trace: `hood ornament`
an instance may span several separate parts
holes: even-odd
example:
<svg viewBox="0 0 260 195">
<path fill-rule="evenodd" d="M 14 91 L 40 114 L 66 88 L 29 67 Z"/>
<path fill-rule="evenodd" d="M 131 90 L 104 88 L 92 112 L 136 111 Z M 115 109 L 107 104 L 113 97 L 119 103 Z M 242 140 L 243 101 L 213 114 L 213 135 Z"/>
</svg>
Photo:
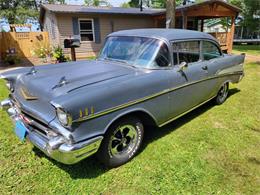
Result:
<svg viewBox="0 0 260 195">
<path fill-rule="evenodd" d="M 65 76 L 63 76 L 60 80 L 57 85 L 56 85 L 51 89 L 55 89 L 63 86 L 67 84 L 68 82 Z"/>
<path fill-rule="evenodd" d="M 28 75 L 35 74 L 37 71 L 34 66 L 30 69 L 30 71 L 25 75 Z"/>
</svg>

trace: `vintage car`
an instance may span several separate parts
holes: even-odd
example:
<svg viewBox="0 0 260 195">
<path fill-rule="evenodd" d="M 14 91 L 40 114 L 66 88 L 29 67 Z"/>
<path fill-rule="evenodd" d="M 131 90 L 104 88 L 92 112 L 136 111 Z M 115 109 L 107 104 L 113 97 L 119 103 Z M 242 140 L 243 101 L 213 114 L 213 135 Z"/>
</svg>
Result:
<svg viewBox="0 0 260 195">
<path fill-rule="evenodd" d="M 116 167 L 127 162 L 135 156 L 140 148 L 145 133 L 149 134 L 149 129 L 144 128 L 149 125 L 163 126 L 212 99 L 218 104 L 222 104 L 228 96 L 229 83 L 238 83 L 244 75 L 243 71 L 244 55 L 233 55 L 223 54 L 218 43 L 211 35 L 196 31 L 169 29 L 139 29 L 115 32 L 107 36 L 105 43 L 97 59 L 92 61 L 82 61 L 38 66 L 31 68 L 22 68 L 6 72 L 1 75 L 10 91 L 9 98 L 1 102 L 1 106 L 6 110 L 15 123 L 15 132 L 21 140 L 28 139 L 31 143 L 53 159 L 66 164 L 73 164 L 95 153 L 100 161 L 110 167 Z"/>
</svg>

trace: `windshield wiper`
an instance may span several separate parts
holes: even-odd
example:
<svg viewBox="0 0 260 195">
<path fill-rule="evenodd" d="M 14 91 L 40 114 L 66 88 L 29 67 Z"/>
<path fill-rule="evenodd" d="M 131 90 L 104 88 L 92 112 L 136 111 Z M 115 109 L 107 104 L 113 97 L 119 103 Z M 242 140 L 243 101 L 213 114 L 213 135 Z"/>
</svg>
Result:
<svg viewBox="0 0 260 195">
<path fill-rule="evenodd" d="M 114 61 L 126 64 L 129 66 L 136 68 L 136 66 L 129 64 L 130 63 L 125 60 L 118 59 L 105 57 L 106 58 L 102 58 L 105 60 L 112 61 Z"/>
<path fill-rule="evenodd" d="M 111 61 L 115 61 L 128 64 L 129 63 L 125 60 L 122 60 L 118 59 L 105 57 L 104 59 L 107 60 Z"/>
</svg>

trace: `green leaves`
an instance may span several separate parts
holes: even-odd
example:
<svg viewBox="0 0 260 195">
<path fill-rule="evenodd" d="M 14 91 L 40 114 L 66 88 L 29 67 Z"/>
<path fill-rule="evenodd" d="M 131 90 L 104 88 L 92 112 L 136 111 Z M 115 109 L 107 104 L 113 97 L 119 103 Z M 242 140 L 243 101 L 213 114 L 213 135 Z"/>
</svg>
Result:
<svg viewBox="0 0 260 195">
<path fill-rule="evenodd" d="M 20 24 L 24 23 L 29 19 L 37 20 L 39 17 L 39 7 L 40 3 L 55 3 L 64 4 L 66 0 L 47 0 L 43 1 L 37 0 L 0 0 L 0 18 L 4 18 L 8 20 L 9 24 Z"/>
<path fill-rule="evenodd" d="M 84 4 L 87 6 L 112 6 L 105 0 L 84 0 Z"/>
<path fill-rule="evenodd" d="M 251 33 L 255 31 L 259 31 L 260 25 L 260 21 L 259 17 L 260 13 L 260 1 L 258 0 L 229 0 L 229 4 L 230 3 L 242 9 L 242 11 L 241 15 L 243 16 L 243 20 L 240 25 L 241 25 L 248 29 Z"/>
<path fill-rule="evenodd" d="M 142 0 L 143 6 L 147 7 L 158 8 L 166 8 L 166 0 Z M 128 3 L 130 6 L 131 7 L 139 7 L 140 5 L 140 1 L 138 0 L 132 0 Z M 182 4 L 183 0 L 176 0 L 176 4 L 177 6 Z"/>
<path fill-rule="evenodd" d="M 0 14 L 0 18 L 6 18 L 10 24 L 12 24 L 25 23 L 27 19 L 37 19 L 38 17 L 38 11 L 35 6 L 35 2 L 34 1 L 26 0 L 10 0 L 12 1 L 6 0 L 0 0 L 0 7 L 1 11 Z"/>
</svg>

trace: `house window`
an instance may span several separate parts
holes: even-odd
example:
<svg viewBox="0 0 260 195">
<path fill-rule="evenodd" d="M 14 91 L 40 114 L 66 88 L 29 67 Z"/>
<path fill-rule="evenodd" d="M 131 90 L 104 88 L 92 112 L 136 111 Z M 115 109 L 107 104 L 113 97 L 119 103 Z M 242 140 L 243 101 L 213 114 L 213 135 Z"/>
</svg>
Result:
<svg viewBox="0 0 260 195">
<path fill-rule="evenodd" d="M 81 40 L 82 41 L 94 41 L 94 29 L 93 20 L 91 19 L 82 19 L 80 20 L 79 21 L 79 29 Z"/>
</svg>

